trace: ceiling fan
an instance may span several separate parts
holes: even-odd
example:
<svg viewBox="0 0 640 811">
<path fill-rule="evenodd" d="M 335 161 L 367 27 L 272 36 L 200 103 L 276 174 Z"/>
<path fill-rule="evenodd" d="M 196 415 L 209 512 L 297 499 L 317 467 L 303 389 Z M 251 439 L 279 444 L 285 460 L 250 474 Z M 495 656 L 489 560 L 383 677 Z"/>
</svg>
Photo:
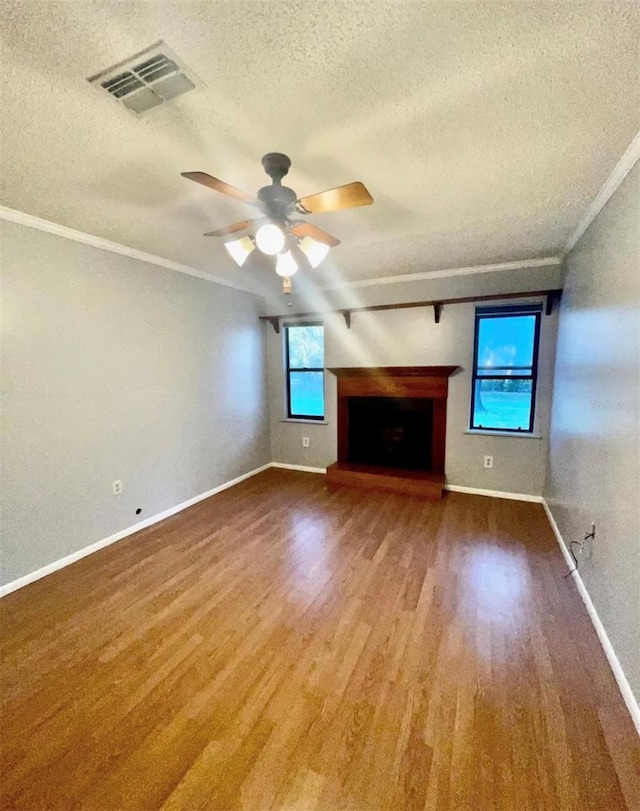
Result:
<svg viewBox="0 0 640 811">
<path fill-rule="evenodd" d="M 255 197 L 203 172 L 183 172 L 182 176 L 209 188 L 240 200 L 258 209 L 260 216 L 208 232 L 204 236 L 224 237 L 244 231 L 251 233 L 223 244 L 236 263 L 241 267 L 256 246 L 264 254 L 276 257 L 276 272 L 284 278 L 284 293 L 291 292 L 290 277 L 299 269 L 294 253 L 301 250 L 312 267 L 316 268 L 332 248 L 341 242 L 323 230 L 305 220 L 299 219 L 298 215 L 316 214 L 372 204 L 374 200 L 362 182 L 354 182 L 332 189 L 301 198 L 292 189 L 282 185 L 282 178 L 287 175 L 291 164 L 290 157 L 281 153 L 268 153 L 262 157 L 262 165 L 272 184 L 259 189 Z"/>
</svg>

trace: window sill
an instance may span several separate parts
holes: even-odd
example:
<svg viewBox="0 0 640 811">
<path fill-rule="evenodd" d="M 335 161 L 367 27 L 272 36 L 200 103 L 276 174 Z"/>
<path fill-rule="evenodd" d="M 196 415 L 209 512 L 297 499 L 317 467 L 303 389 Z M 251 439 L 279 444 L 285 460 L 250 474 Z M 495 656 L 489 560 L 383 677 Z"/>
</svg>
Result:
<svg viewBox="0 0 640 811">
<path fill-rule="evenodd" d="M 284 418 L 279 421 L 282 423 L 288 423 L 314 425 L 328 425 L 329 423 L 325 420 L 306 419 L 300 418 Z"/>
<path fill-rule="evenodd" d="M 493 436 L 513 438 L 524 438 L 541 440 L 543 436 L 537 433 L 519 432 L 511 432 L 494 430 L 472 429 L 468 429 L 463 433 L 470 435 L 489 436 Z"/>
</svg>

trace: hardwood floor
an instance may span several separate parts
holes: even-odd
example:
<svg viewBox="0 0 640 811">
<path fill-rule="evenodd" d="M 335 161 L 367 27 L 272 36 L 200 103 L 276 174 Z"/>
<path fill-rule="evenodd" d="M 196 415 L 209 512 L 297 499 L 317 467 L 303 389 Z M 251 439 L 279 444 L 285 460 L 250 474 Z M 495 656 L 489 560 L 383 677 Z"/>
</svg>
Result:
<svg viewBox="0 0 640 811">
<path fill-rule="evenodd" d="M 616 685 L 573 582 L 563 579 L 566 567 L 540 505 L 451 493 L 440 502 L 350 488 L 327 489 L 322 476 L 272 469 L 0 600 L 2 631 L 2 809 L 140 809 L 230 809 L 485 810 L 640 809 L 640 746 Z"/>
</svg>

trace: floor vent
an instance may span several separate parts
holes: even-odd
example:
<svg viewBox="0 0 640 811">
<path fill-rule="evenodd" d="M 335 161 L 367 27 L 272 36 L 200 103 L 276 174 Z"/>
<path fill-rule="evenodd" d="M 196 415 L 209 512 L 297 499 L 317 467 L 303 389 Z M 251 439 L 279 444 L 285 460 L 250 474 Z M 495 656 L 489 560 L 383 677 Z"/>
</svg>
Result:
<svg viewBox="0 0 640 811">
<path fill-rule="evenodd" d="M 203 83 L 189 70 L 169 47 L 162 40 L 125 60 L 87 79 L 90 83 L 101 91 L 105 91 L 135 114 L 141 115 L 192 90 L 204 87 Z"/>
</svg>

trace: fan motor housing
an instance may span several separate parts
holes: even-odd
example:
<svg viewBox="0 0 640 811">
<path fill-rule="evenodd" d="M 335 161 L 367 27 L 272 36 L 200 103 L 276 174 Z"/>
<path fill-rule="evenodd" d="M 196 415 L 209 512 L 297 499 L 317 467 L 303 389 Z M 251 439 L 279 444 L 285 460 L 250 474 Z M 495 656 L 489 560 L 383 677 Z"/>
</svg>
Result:
<svg viewBox="0 0 640 811">
<path fill-rule="evenodd" d="M 262 188 L 258 191 L 257 196 L 263 210 L 267 215 L 275 219 L 284 219 L 285 215 L 291 208 L 297 197 L 296 193 L 291 189 L 285 186 L 279 185 L 270 185 Z"/>
</svg>

